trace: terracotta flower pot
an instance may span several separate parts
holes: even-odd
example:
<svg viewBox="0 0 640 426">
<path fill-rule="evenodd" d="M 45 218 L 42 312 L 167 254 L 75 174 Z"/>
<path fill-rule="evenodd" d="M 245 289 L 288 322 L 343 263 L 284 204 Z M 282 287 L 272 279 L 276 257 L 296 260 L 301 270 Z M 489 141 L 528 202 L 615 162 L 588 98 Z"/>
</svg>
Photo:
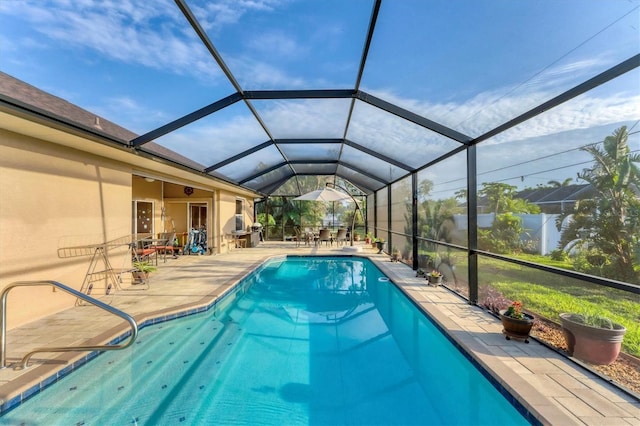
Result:
<svg viewBox="0 0 640 426">
<path fill-rule="evenodd" d="M 503 326 L 503 331 L 508 341 L 512 338 L 523 339 L 525 343 L 529 343 L 528 338 L 535 319 L 532 315 L 524 313 L 525 319 L 519 319 L 504 315 L 507 310 L 505 309 L 499 311 L 500 316 Z"/>
<path fill-rule="evenodd" d="M 568 354 L 578 359 L 585 362 L 597 365 L 608 365 L 614 362 L 618 358 L 626 328 L 619 324 L 613 323 L 613 329 L 600 328 L 587 325 L 576 321 L 571 318 L 575 314 L 563 313 L 560 316 L 562 324 L 563 333 L 568 347 Z"/>
<path fill-rule="evenodd" d="M 133 282 L 134 286 L 136 284 L 141 284 L 145 283 L 148 279 L 149 278 L 149 274 L 148 272 L 134 271 L 132 274 L 134 278 Z"/>
</svg>

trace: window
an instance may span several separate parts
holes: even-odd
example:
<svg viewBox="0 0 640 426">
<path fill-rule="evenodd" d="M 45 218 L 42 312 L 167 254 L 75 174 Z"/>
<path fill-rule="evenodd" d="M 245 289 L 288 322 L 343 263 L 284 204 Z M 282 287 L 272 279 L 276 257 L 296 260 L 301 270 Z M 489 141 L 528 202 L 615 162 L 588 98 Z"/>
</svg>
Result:
<svg viewBox="0 0 640 426">
<path fill-rule="evenodd" d="M 235 226 L 235 230 L 237 231 L 241 231 L 245 230 L 244 221 L 244 200 L 240 199 L 236 199 L 235 220 L 236 225 Z"/>
<path fill-rule="evenodd" d="M 207 203 L 189 203 L 190 215 L 190 225 L 192 229 L 198 230 L 202 229 L 206 229 L 207 221 Z"/>
<path fill-rule="evenodd" d="M 133 235 L 142 234 L 154 234 L 153 223 L 153 202 L 143 201 L 134 201 L 133 212 L 134 216 L 133 225 Z"/>
</svg>

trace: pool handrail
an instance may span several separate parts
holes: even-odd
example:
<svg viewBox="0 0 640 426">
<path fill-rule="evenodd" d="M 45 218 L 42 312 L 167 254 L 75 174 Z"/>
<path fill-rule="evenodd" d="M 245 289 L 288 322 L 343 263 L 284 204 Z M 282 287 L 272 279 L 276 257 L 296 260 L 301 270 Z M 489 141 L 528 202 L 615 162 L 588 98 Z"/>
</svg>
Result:
<svg viewBox="0 0 640 426">
<path fill-rule="evenodd" d="M 122 311 L 114 307 L 108 305 L 90 296 L 53 280 L 41 280 L 37 281 L 23 281 L 11 283 L 4 288 L 0 294 L 0 369 L 6 368 L 6 311 L 8 294 L 11 289 L 18 287 L 37 286 L 50 285 L 98 307 L 127 321 L 131 327 L 131 334 L 129 339 L 125 344 L 107 345 L 86 345 L 62 347 L 37 348 L 26 354 L 20 362 L 15 368 L 17 370 L 27 368 L 30 359 L 35 353 L 50 352 L 100 351 L 119 350 L 124 349 L 132 345 L 136 339 L 138 334 L 138 325 L 134 318 Z"/>
</svg>

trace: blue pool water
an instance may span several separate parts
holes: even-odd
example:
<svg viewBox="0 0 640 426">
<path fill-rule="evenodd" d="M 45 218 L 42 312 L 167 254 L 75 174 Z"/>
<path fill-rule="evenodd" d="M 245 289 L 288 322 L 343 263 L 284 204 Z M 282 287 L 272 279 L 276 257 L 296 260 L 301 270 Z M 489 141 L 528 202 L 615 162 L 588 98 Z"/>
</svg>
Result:
<svg viewBox="0 0 640 426">
<path fill-rule="evenodd" d="M 175 424 L 258 425 L 429 425 L 442 424 L 463 425 L 528 424 L 525 419 L 501 394 L 368 259 L 345 257 L 326 258 L 290 257 L 268 262 L 243 282 L 235 291 L 207 312 L 143 328 L 133 349 L 105 353 L 0 418 L 0 423 L 34 425 L 171 425 Z"/>
</svg>

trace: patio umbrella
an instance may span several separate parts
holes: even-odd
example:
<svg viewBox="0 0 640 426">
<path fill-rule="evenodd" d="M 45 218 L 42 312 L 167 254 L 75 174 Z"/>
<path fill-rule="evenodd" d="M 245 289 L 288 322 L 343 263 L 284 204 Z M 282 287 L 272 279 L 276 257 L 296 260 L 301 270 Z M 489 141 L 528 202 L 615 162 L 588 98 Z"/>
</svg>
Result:
<svg viewBox="0 0 640 426">
<path fill-rule="evenodd" d="M 295 198 L 293 200 L 319 201 L 328 202 L 348 200 L 353 199 L 350 195 L 345 193 L 329 187 L 325 187 L 325 188 L 312 191 Z"/>
<path fill-rule="evenodd" d="M 351 246 L 353 246 L 353 235 L 355 223 L 355 215 L 359 209 L 359 205 L 353 196 L 347 193 L 337 190 L 329 186 L 326 186 L 322 189 L 318 189 L 294 198 L 294 200 L 313 201 L 333 202 L 338 201 L 353 200 L 355 204 L 355 209 L 350 234 Z"/>
</svg>

